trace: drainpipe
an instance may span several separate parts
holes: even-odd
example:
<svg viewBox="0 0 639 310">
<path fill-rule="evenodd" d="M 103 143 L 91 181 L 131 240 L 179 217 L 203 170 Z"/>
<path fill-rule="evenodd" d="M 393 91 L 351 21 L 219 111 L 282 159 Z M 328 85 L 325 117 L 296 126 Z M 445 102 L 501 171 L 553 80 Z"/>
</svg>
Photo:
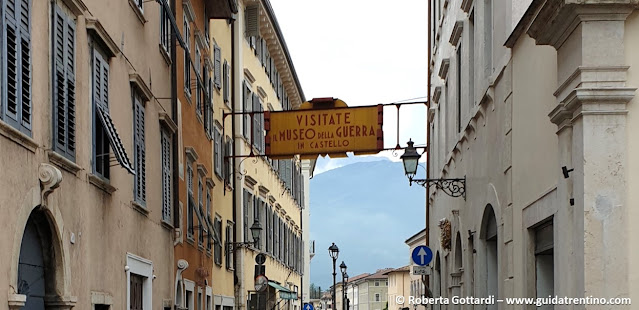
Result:
<svg viewBox="0 0 639 310">
<path fill-rule="evenodd" d="M 170 83 L 171 93 L 171 117 L 178 130 L 172 134 L 172 173 L 173 203 L 174 207 L 173 212 L 173 223 L 174 227 L 181 227 L 179 212 L 179 166 L 178 157 L 179 151 L 178 147 L 179 129 L 180 124 L 178 119 L 177 98 L 177 47 L 176 49 L 177 42 L 175 29 L 172 29 L 170 48 L 171 58 L 171 79 Z M 174 298 L 173 303 L 175 308 L 181 307 L 183 305 L 177 305 L 177 289 L 178 281 L 181 277 L 182 271 L 188 268 L 188 262 L 181 260 L 177 262 L 177 270 L 175 276 L 174 290 L 173 292 Z M 176 17 L 176 0 L 171 0 L 169 4 L 174 18 Z M 184 289 L 180 288 L 180 293 L 181 295 Z M 173 260 L 175 259 L 175 255 L 173 251 Z M 175 238 L 175 233 L 173 237 Z"/>
<path fill-rule="evenodd" d="M 432 47 L 430 43 L 433 38 L 429 38 L 432 34 L 432 1 L 429 2 L 428 19 L 428 28 L 429 42 L 427 51 L 428 55 L 428 62 L 427 83 L 427 138 L 427 144 L 426 173 L 426 178 L 430 178 L 431 145 L 430 140 L 430 124 L 428 121 L 428 115 L 431 104 L 430 105 L 431 95 L 431 74 L 430 70 Z M 430 231 L 430 202 L 429 204 L 430 191 L 428 185 L 426 188 L 426 211 L 425 209 L 426 217 L 426 235 L 425 245 L 429 247 Z M 426 288 L 425 293 L 429 291 L 430 277 L 426 274 L 424 284 Z"/>
</svg>

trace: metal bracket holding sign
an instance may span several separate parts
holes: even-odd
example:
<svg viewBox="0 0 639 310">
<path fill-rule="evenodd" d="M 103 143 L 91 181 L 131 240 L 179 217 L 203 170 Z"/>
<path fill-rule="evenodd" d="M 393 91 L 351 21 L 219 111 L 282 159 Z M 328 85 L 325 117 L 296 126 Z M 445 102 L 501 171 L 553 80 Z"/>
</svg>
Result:
<svg viewBox="0 0 639 310">
<path fill-rule="evenodd" d="M 413 270 L 413 275 L 430 275 L 430 268 L 427 266 L 412 266 Z"/>
</svg>

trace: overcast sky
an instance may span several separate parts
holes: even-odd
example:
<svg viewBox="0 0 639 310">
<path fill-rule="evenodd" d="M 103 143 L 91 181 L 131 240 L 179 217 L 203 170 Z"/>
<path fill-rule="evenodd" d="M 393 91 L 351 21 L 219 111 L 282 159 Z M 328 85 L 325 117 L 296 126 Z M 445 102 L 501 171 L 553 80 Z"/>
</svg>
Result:
<svg viewBox="0 0 639 310">
<path fill-rule="evenodd" d="M 427 93 L 427 0 L 405 0 L 389 1 L 365 0 L 270 0 L 283 33 L 307 101 L 316 97 L 332 97 L 342 99 L 350 106 L 371 105 L 404 101 L 415 98 L 425 101 Z M 400 117 L 400 143 L 403 148 L 410 137 L 418 145 L 426 145 L 426 108 L 420 106 L 402 106 Z M 394 147 L 397 143 L 396 107 L 387 107 L 384 111 L 384 133 L 385 147 Z M 316 173 L 341 165 L 327 160 L 319 160 Z M 379 155 L 399 160 L 388 153 Z"/>
</svg>

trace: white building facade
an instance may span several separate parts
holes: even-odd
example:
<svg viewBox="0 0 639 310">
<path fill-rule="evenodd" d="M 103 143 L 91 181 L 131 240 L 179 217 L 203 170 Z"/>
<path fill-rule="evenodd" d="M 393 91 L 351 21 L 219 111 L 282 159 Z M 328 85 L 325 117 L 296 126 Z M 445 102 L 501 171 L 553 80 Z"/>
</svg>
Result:
<svg viewBox="0 0 639 310">
<path fill-rule="evenodd" d="M 451 198 L 441 190 L 430 190 L 429 244 L 435 254 L 429 286 L 434 296 L 517 297 L 543 297 L 554 296 L 606 298 L 608 302 L 624 302 L 620 298 L 639 297 L 639 268 L 629 263 L 639 258 L 639 244 L 632 221 L 639 218 L 639 211 L 632 207 L 639 199 L 639 194 L 630 190 L 639 186 L 639 176 L 631 159 L 639 152 L 639 142 L 631 137 L 639 128 L 634 120 L 639 112 L 635 91 L 639 83 L 639 1 L 430 0 L 430 48 L 429 178 L 466 178 L 464 198 Z M 514 307 L 498 303 L 487 308 L 497 309 Z M 584 308 L 572 305 L 555 308 Z"/>
</svg>

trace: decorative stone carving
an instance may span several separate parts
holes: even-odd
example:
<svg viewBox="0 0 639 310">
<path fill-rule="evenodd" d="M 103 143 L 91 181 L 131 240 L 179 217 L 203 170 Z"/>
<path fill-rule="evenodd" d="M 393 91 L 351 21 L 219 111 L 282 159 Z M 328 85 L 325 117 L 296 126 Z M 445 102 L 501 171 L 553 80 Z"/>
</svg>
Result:
<svg viewBox="0 0 639 310">
<path fill-rule="evenodd" d="M 60 170 L 53 166 L 45 163 L 41 163 L 39 167 L 38 174 L 41 190 L 41 205 L 46 207 L 47 203 L 47 199 L 50 193 L 52 193 L 60 184 L 62 180 L 62 175 Z"/>
<path fill-rule="evenodd" d="M 441 230 L 441 244 L 442 248 L 446 250 L 450 250 L 451 248 L 451 235 L 452 233 L 451 224 L 449 220 L 445 218 L 444 218 L 439 221 L 439 226 Z"/>
</svg>

